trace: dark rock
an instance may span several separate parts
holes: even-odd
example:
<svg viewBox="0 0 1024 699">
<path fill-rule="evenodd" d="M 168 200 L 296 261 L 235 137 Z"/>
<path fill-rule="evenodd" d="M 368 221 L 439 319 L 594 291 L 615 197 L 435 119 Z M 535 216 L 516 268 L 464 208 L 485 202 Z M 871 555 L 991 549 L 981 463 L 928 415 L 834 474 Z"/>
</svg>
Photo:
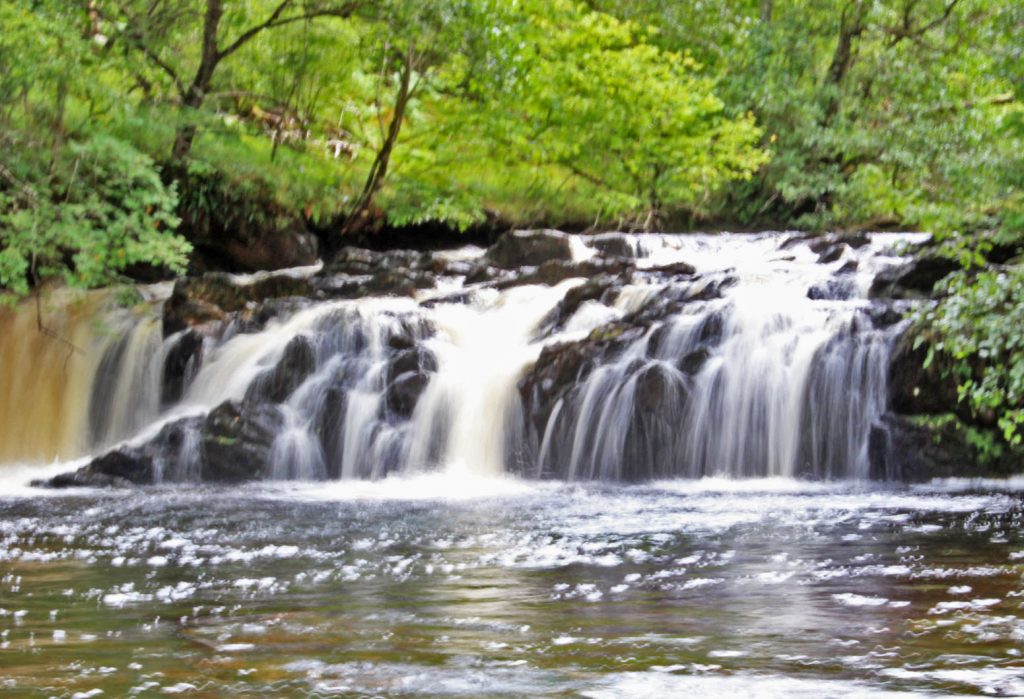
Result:
<svg viewBox="0 0 1024 699">
<path fill-rule="evenodd" d="M 87 465 L 73 472 L 59 475 L 44 481 L 33 481 L 32 485 L 39 487 L 64 488 L 71 487 L 128 487 L 154 483 L 154 476 L 152 459 L 144 455 L 128 450 L 117 449 L 95 459 Z"/>
<path fill-rule="evenodd" d="M 843 264 L 836 272 L 837 275 L 846 275 L 855 273 L 859 269 L 859 264 L 857 260 L 851 260 Z"/>
<path fill-rule="evenodd" d="M 833 278 L 814 285 L 807 291 L 807 297 L 812 300 L 848 300 L 852 298 L 856 295 L 856 287 L 852 280 L 848 279 L 839 279 Z"/>
<path fill-rule="evenodd" d="M 407 371 L 397 376 L 389 385 L 387 390 L 386 399 L 388 410 L 394 414 L 403 417 L 410 417 L 420 397 L 430 380 L 430 376 L 426 372 L 416 371 Z"/>
<path fill-rule="evenodd" d="M 866 310 L 867 314 L 875 328 L 883 328 L 890 327 L 902 321 L 905 317 L 903 312 L 888 303 L 874 303 Z"/>
<path fill-rule="evenodd" d="M 233 313 L 255 308 L 260 302 L 283 297 L 305 297 L 312 294 L 313 286 L 308 279 L 284 275 L 272 275 L 245 285 L 238 283 L 229 275 L 222 273 L 209 273 L 202 276 L 182 279 L 175 283 L 171 296 L 164 304 L 163 328 L 165 337 L 190 327 L 206 330 L 212 324 L 224 322 Z"/>
<path fill-rule="evenodd" d="M 180 400 L 199 367 L 202 359 L 203 341 L 203 335 L 190 328 L 181 333 L 168 352 L 164 362 L 161 386 L 161 402 L 162 406 L 168 406 Z"/>
<path fill-rule="evenodd" d="M 589 236 L 586 240 L 587 244 L 605 256 L 629 258 L 641 257 L 645 254 L 638 241 L 620 233 L 606 233 Z"/>
<path fill-rule="evenodd" d="M 245 398 L 246 402 L 254 402 L 269 401 L 275 403 L 282 403 L 312 374 L 316 367 L 316 353 L 309 339 L 302 335 L 298 335 L 288 342 L 280 358 L 274 367 L 266 371 L 254 380 L 247 391 Z"/>
<path fill-rule="evenodd" d="M 820 253 L 817 261 L 820 263 L 825 264 L 831 263 L 839 260 L 844 254 L 848 247 L 845 243 L 838 243 L 824 248 Z"/>
<path fill-rule="evenodd" d="M 179 210 L 182 220 L 179 230 L 193 243 L 195 250 L 192 261 L 192 270 L 224 269 L 234 272 L 249 272 L 280 269 L 314 264 L 318 258 L 317 238 L 308 230 L 300 213 L 284 212 L 264 198 L 262 202 L 250 200 L 237 202 L 229 197 L 212 206 L 183 207 Z M 191 176 L 185 184 L 189 186 L 196 185 Z"/>
<path fill-rule="evenodd" d="M 690 276 L 695 274 L 696 270 L 694 266 L 688 263 L 680 261 L 675 263 L 659 266 L 646 268 L 642 270 L 645 274 L 654 275 L 665 278 L 672 278 L 682 276 Z"/>
<path fill-rule="evenodd" d="M 514 269 L 525 266 L 538 266 L 551 260 L 572 261 L 572 252 L 569 236 L 559 231 L 551 230 L 518 230 L 505 233 L 487 251 L 484 259 L 488 264 L 505 269 Z"/>
<path fill-rule="evenodd" d="M 490 282 L 499 276 L 500 272 L 496 269 L 484 263 L 478 263 L 469 270 L 464 280 L 464 284 L 476 284 Z"/>
<path fill-rule="evenodd" d="M 918 482 L 939 478 L 961 477 L 1002 477 L 1024 471 L 1024 452 L 1003 447 L 999 453 L 986 459 L 972 444 L 970 428 L 953 416 L 922 418 L 888 415 L 870 431 L 869 446 L 870 478 L 878 480 L 894 480 Z"/>
<path fill-rule="evenodd" d="M 853 249 L 858 249 L 870 244 L 870 237 L 867 233 L 861 232 L 855 233 L 834 233 L 812 239 L 808 246 L 812 252 L 822 254 L 838 246 L 845 245 Z"/>
<path fill-rule="evenodd" d="M 272 448 L 275 437 L 282 427 L 283 419 L 276 407 L 265 404 L 241 404 L 229 400 L 212 410 L 203 423 L 200 436 L 202 459 L 201 475 L 204 482 L 240 482 L 265 479 L 269 474 L 271 466 Z"/>
<path fill-rule="evenodd" d="M 399 375 L 410 373 L 429 373 L 437 370 L 437 360 L 433 353 L 422 347 L 414 347 L 414 348 L 400 352 L 391 359 L 387 371 L 387 380 L 389 384 L 395 381 Z"/>
<path fill-rule="evenodd" d="M 466 305 L 470 304 L 476 296 L 475 292 L 471 290 L 452 293 L 428 299 L 419 304 L 425 308 L 433 308 L 439 305 L 447 305 L 451 304 Z"/>
<path fill-rule="evenodd" d="M 590 278 L 600 275 L 630 275 L 634 269 L 633 264 L 620 258 L 608 259 L 599 258 L 580 262 L 570 262 L 554 260 L 545 263 L 534 269 L 497 282 L 494 286 L 499 289 L 505 289 L 530 284 L 542 284 L 553 286 L 568 279 L 581 278 Z"/>
<path fill-rule="evenodd" d="M 932 294 L 935 284 L 949 274 L 961 268 L 957 261 L 938 256 L 932 253 L 926 253 L 902 265 L 880 272 L 873 282 L 869 294 L 871 298 L 918 298 L 927 297 Z"/>
<path fill-rule="evenodd" d="M 942 355 L 937 355 L 928 368 L 924 367 L 928 352 L 928 345 L 923 343 L 915 349 L 913 345 L 915 336 L 914 332 L 908 331 L 898 340 L 892 352 L 888 371 L 889 405 L 898 414 L 928 414 L 932 415 L 956 412 L 960 407 L 957 386 L 950 367 Z"/>
<path fill-rule="evenodd" d="M 678 363 L 679 370 L 688 375 L 694 375 L 700 372 L 710 356 L 709 351 L 704 348 L 700 348 L 685 355 Z"/>
</svg>

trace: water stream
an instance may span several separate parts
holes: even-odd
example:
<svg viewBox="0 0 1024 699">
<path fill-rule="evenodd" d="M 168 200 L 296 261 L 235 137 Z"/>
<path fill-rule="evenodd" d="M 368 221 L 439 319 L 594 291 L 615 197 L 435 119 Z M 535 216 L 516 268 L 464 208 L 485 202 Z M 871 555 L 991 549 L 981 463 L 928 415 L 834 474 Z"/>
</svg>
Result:
<svg viewBox="0 0 1024 699">
<path fill-rule="evenodd" d="M 44 310 L 46 336 L 32 308 L 0 313 L 0 695 L 29 697 L 166 696 L 336 696 L 591 697 L 678 696 L 832 697 L 1024 696 L 1024 482 L 959 480 L 915 485 L 873 481 L 869 442 L 886 408 L 888 354 L 903 325 L 883 319 L 868 292 L 876 273 L 900 262 L 899 246 L 915 237 L 882 235 L 825 263 L 806 241 L 766 233 L 758 236 L 634 236 L 627 239 L 650 272 L 569 305 L 593 278 L 500 289 L 446 277 L 414 297 L 303 302 L 259 323 L 235 317 L 203 336 L 201 352 L 182 360 L 183 333 L 162 335 L 158 307 L 171 291 L 159 286 L 129 309 L 103 294 L 53 300 Z M 263 482 L 224 486 L 203 484 L 203 419 L 226 401 L 256 405 L 276 417 Z M 180 439 L 158 460 L 154 487 L 41 491 L 27 482 L 69 470 L 113 446 L 149 444 L 165 426 L 178 426 Z M 697 272 L 675 276 L 654 270 L 683 261 Z M 577 260 L 597 254 L 582 238 L 573 240 Z M 468 248 L 451 255 L 472 262 L 484 252 Z"/>
</svg>

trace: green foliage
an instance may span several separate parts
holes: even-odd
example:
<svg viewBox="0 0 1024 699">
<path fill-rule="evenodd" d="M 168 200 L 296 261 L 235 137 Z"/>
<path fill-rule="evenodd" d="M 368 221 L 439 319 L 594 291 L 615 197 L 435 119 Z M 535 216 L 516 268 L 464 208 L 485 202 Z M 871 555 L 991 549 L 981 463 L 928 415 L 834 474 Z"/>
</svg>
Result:
<svg viewBox="0 0 1024 699">
<path fill-rule="evenodd" d="M 959 385 L 960 399 L 966 402 L 981 421 L 996 424 L 1009 444 L 1020 445 L 1024 439 L 1024 268 L 1012 266 L 1002 270 L 986 270 L 978 273 L 958 272 L 943 281 L 941 290 L 946 296 L 934 307 L 920 312 L 919 319 L 934 339 L 931 352 L 941 352 L 951 358 Z"/>
<path fill-rule="evenodd" d="M 129 266 L 139 263 L 166 266 L 179 273 L 184 271 L 190 246 L 185 240 L 171 233 L 179 222 L 174 213 L 177 202 L 174 186 L 165 186 L 150 159 L 124 142 L 100 135 L 83 142 L 71 141 L 67 146 L 68 158 L 50 175 L 33 178 L 33 184 L 0 192 L 0 285 L 11 295 L 27 294 L 30 283 L 59 276 L 70 286 L 93 287 L 111 283 Z"/>
</svg>

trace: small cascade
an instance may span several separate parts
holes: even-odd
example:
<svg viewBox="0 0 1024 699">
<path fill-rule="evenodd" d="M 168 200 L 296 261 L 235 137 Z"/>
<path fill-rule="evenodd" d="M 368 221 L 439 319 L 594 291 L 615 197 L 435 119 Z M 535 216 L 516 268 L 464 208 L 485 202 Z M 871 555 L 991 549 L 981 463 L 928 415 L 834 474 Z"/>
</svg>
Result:
<svg viewBox="0 0 1024 699">
<path fill-rule="evenodd" d="M 29 301 L 13 309 L 0 309 L 0 462 L 41 462 L 71 459 L 129 437 L 151 422 L 159 412 L 160 382 L 164 353 L 159 317 L 147 303 L 131 309 L 121 307 L 109 292 L 74 293 L 61 291 L 49 295 L 38 303 Z"/>
<path fill-rule="evenodd" d="M 165 336 L 159 306 L 170 293 L 161 289 L 139 309 L 120 308 L 105 294 L 91 294 L 47 314 L 48 335 L 38 332 L 32 307 L 0 312 L 0 462 L 47 461 L 114 449 L 123 461 L 149 464 L 145 481 L 371 479 L 432 469 L 485 477 L 511 472 L 533 477 L 591 480 L 727 477 L 867 478 L 870 472 L 869 437 L 886 412 L 889 351 L 903 327 L 890 315 L 883 320 L 867 293 L 877 272 L 899 264 L 898 237 L 881 235 L 824 253 L 805 240 L 776 235 L 652 235 L 569 237 L 570 260 L 479 276 L 485 250 L 471 249 L 433 256 L 401 253 L 417 291 L 388 296 L 367 292 L 347 301 L 299 298 L 264 308 L 258 300 L 221 319 Z M 319 268 L 224 283 L 293 289 Z M 362 274 L 329 280 L 340 291 L 380 279 Z M 373 255 L 350 253 L 349 263 L 373 274 Z M 428 286 L 423 269 L 444 270 Z M 388 270 L 388 281 L 407 273 Z"/>
</svg>

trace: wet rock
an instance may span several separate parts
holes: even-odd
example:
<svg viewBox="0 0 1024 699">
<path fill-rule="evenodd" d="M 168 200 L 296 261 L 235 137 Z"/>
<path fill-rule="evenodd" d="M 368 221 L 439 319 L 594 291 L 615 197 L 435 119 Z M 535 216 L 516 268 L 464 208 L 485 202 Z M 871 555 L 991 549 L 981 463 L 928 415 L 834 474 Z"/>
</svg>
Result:
<svg viewBox="0 0 1024 699">
<path fill-rule="evenodd" d="M 284 420 L 276 407 L 265 404 L 241 404 L 228 400 L 212 410 L 203 423 L 200 435 L 200 446 L 202 454 L 201 477 L 204 482 L 240 482 L 265 479 L 269 474 L 271 467 L 272 446 L 276 435 L 281 429 Z"/>
<path fill-rule="evenodd" d="M 815 238 L 809 244 L 810 251 L 820 254 L 822 254 L 838 246 L 844 245 L 852 249 L 858 249 L 870 244 L 870 238 L 868 234 L 863 232 L 855 233 L 835 233 Z"/>
<path fill-rule="evenodd" d="M 398 375 L 388 386 L 386 397 L 387 407 L 392 414 L 403 417 L 411 416 L 420 397 L 430 381 L 430 377 L 427 373 L 419 371 L 408 371 Z"/>
<path fill-rule="evenodd" d="M 700 371 L 706 363 L 710 356 L 709 351 L 705 348 L 700 348 L 687 354 L 680 359 L 677 365 L 680 371 L 689 375 L 694 375 L 700 372 Z"/>
<path fill-rule="evenodd" d="M 957 385 L 950 367 L 941 355 L 937 356 L 928 367 L 924 366 L 929 347 L 923 343 L 914 349 L 914 332 L 906 332 L 895 345 L 891 355 L 888 373 L 889 405 L 898 414 L 939 414 L 956 412 L 960 406 Z"/>
<path fill-rule="evenodd" d="M 525 266 L 539 266 L 551 260 L 572 261 L 570 238 L 564 233 L 554 230 L 546 229 L 544 230 L 518 230 L 505 233 L 486 252 L 484 261 L 493 266 L 506 269 L 514 269 Z"/>
<path fill-rule="evenodd" d="M 118 449 L 98 457 L 87 465 L 73 472 L 58 475 L 48 480 L 33 481 L 32 485 L 38 487 L 63 488 L 74 487 L 129 487 L 154 483 L 154 477 L 152 460 L 142 455 L 131 451 Z"/>
<path fill-rule="evenodd" d="M 316 354 L 311 342 L 306 336 L 298 335 L 288 342 L 280 358 L 274 367 L 266 371 L 254 380 L 246 392 L 245 401 L 250 402 L 268 401 L 275 403 L 282 403 L 316 370 Z"/>
<path fill-rule="evenodd" d="M 645 274 L 652 275 L 668 279 L 683 276 L 690 276 L 695 274 L 696 270 L 694 266 L 688 263 L 680 261 L 675 263 L 653 267 L 646 268 L 642 270 Z"/>
<path fill-rule="evenodd" d="M 387 383 L 393 383 L 399 375 L 407 373 L 431 373 L 437 370 L 437 360 L 433 353 L 422 347 L 415 347 L 396 354 L 390 361 L 387 371 Z"/>
<path fill-rule="evenodd" d="M 35 484 L 47 487 L 123 487 L 153 484 L 159 480 L 184 480 L 175 470 L 182 459 L 187 435 L 198 430 L 203 418 L 189 417 L 165 425 L 149 442 L 136 446 L 123 445 L 97 457 L 76 471 L 59 475 L 47 481 Z"/>
<path fill-rule="evenodd" d="M 501 271 L 485 263 L 476 263 L 467 273 L 463 283 L 468 285 L 473 284 L 477 284 L 490 282 L 501 276 Z"/>
<path fill-rule="evenodd" d="M 836 278 L 832 278 L 825 281 L 811 286 L 807 293 L 807 297 L 812 300 L 827 300 L 831 301 L 842 300 L 848 300 L 856 296 L 856 286 L 852 279 Z"/>
<path fill-rule="evenodd" d="M 180 400 L 199 367 L 201 363 L 203 346 L 203 336 L 190 327 L 181 333 L 168 352 L 164 362 L 161 386 L 161 402 L 162 406 L 168 406 Z"/>
<path fill-rule="evenodd" d="M 588 245 L 598 251 L 601 255 L 613 257 L 634 258 L 645 256 L 646 251 L 642 250 L 641 246 L 637 240 L 620 233 L 606 233 L 590 236 L 585 239 Z"/>
<path fill-rule="evenodd" d="M 210 325 L 224 322 L 233 313 L 253 309 L 266 300 L 287 297 L 305 297 L 313 294 L 313 287 L 308 279 L 289 276 L 285 274 L 273 275 L 245 284 L 238 283 L 230 275 L 222 273 L 209 273 L 201 276 L 182 279 L 175 283 L 171 296 L 164 304 L 163 327 L 165 337 L 188 328 L 195 328 L 208 333 Z"/>
<path fill-rule="evenodd" d="M 824 264 L 835 262 L 842 258 L 849 246 L 844 243 L 837 243 L 824 248 L 820 253 L 817 262 Z"/>
<path fill-rule="evenodd" d="M 495 288 L 504 290 L 512 287 L 533 284 L 541 284 L 552 286 L 568 279 L 581 278 L 590 278 L 600 275 L 631 275 L 634 270 L 632 262 L 620 258 L 608 259 L 598 259 L 579 262 L 569 262 L 558 260 L 548 261 L 531 271 L 527 271 L 509 278 L 501 280 L 494 284 Z"/>
<path fill-rule="evenodd" d="M 871 298 L 886 298 L 908 299 L 928 297 L 932 294 L 935 284 L 949 274 L 961 268 L 957 261 L 938 256 L 933 253 L 926 253 L 905 264 L 880 272 L 873 282 L 869 294 Z"/>
<path fill-rule="evenodd" d="M 921 482 L 936 478 L 967 477 L 1003 477 L 1024 470 L 1024 452 L 1005 448 L 997 454 L 984 457 L 972 444 L 971 429 L 952 415 L 932 417 L 886 415 L 871 431 L 869 441 L 870 478 L 877 480 Z"/>
<path fill-rule="evenodd" d="M 630 277 L 626 275 L 599 274 L 586 282 L 569 290 L 558 304 L 540 324 L 540 331 L 537 336 L 543 337 L 555 329 L 562 328 L 567 321 L 576 313 L 583 304 L 589 301 L 599 301 L 606 305 L 610 305 L 618 294 L 622 287 L 629 282 Z"/>
</svg>

